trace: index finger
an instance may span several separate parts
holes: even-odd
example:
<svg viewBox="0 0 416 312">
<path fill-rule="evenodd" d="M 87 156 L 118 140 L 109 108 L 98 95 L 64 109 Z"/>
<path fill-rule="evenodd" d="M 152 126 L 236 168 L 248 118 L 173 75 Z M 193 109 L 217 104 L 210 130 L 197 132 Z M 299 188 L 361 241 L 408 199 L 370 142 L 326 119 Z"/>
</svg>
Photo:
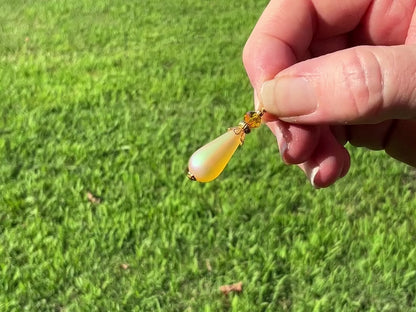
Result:
<svg viewBox="0 0 416 312">
<path fill-rule="evenodd" d="M 349 32 L 357 26 L 369 5 L 370 0 L 346 0 L 342 1 L 324 0 L 271 0 L 264 11 L 255 27 L 246 44 L 243 53 L 243 61 L 249 78 L 254 88 L 258 93 L 263 82 L 272 78 L 283 69 L 299 61 L 309 57 L 309 45 L 314 37 L 326 38 Z"/>
</svg>

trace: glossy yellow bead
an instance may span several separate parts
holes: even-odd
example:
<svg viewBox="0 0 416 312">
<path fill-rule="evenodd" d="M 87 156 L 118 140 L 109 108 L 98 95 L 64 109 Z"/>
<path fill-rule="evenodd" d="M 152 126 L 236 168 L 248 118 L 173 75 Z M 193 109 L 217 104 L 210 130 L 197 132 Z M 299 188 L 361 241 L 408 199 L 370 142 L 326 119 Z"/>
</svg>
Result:
<svg viewBox="0 0 416 312">
<path fill-rule="evenodd" d="M 188 164 L 189 177 L 200 182 L 210 182 L 219 176 L 226 166 L 237 148 L 244 140 L 245 133 L 238 127 L 229 129 L 229 131 L 197 150 L 191 157 Z"/>
<path fill-rule="evenodd" d="M 247 112 L 244 117 L 244 122 L 247 123 L 248 127 L 251 129 L 260 127 L 262 120 L 262 112 L 258 111 L 259 112 L 250 111 L 252 112 Z"/>
</svg>

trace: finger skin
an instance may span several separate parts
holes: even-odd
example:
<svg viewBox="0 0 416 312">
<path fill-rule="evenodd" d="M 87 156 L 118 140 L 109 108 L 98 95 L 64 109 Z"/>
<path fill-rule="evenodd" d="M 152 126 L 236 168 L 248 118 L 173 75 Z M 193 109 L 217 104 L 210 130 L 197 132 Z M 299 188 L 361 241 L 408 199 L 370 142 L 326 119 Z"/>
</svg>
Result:
<svg viewBox="0 0 416 312">
<path fill-rule="evenodd" d="M 243 62 L 252 85 L 258 93 L 261 86 L 264 81 L 271 79 L 280 71 L 295 63 L 300 59 L 305 59 L 307 50 L 312 38 L 314 25 L 313 14 L 314 10 L 310 1 L 296 0 L 292 1 L 272 0 L 265 9 L 254 29 L 247 41 L 243 51 Z"/>
<path fill-rule="evenodd" d="M 377 124 L 368 124 L 348 126 L 332 126 L 331 131 L 338 142 L 342 145 L 348 142 L 357 147 L 364 147 L 373 150 L 385 150 L 387 154 L 394 158 L 411 166 L 416 167 L 416 136 L 414 135 L 416 132 L 416 120 L 390 120 Z"/>
<path fill-rule="evenodd" d="M 390 119 L 408 119 L 416 117 L 416 52 L 416 46 L 407 46 L 403 45 L 390 47 L 374 46 L 362 46 L 336 52 L 295 64 L 289 68 L 280 72 L 273 80 L 265 83 L 260 94 L 265 109 L 270 113 L 286 121 L 307 124 L 343 124 L 376 123 Z"/>
<path fill-rule="evenodd" d="M 319 39 L 332 37 L 347 33 L 356 28 L 367 11 L 372 2 L 376 2 L 377 1 L 365 0 L 345 0 L 341 1 L 325 0 L 312 0 L 313 5 L 315 12 L 317 26 L 315 32 L 314 37 Z"/>
<path fill-rule="evenodd" d="M 319 11 L 312 8 L 312 1 L 275 1 L 270 2 L 248 40 L 243 53 L 243 60 L 249 77 L 256 93 L 260 92 L 261 85 L 266 80 L 272 79 L 278 72 L 300 60 L 310 57 L 308 48 L 313 37 L 316 24 L 323 32 L 320 37 L 324 38 L 331 35 L 331 31 L 342 33 L 353 28 L 359 21 L 362 8 L 356 8 L 357 4 L 368 5 L 369 1 L 344 1 L 334 6 L 332 0 L 321 1 Z M 306 162 L 311 156 L 320 141 L 320 127 L 309 127 L 293 125 L 286 128 L 284 123 L 275 122 L 268 125 L 277 138 L 283 159 L 288 163 L 297 163 Z M 326 45 L 333 50 L 340 48 L 339 44 L 329 40 Z M 315 12 L 324 17 L 321 22 L 317 22 Z M 319 53 L 328 53 L 329 48 L 321 49 Z M 338 28 L 335 24 L 337 20 L 342 22 Z M 346 41 L 344 37 L 340 39 L 342 46 Z M 344 11 L 344 3 L 348 9 Z M 323 173 L 327 171 L 325 165 Z M 317 46 L 324 47 L 323 43 Z M 288 137 L 292 138 L 290 143 Z"/>
<path fill-rule="evenodd" d="M 328 187 L 348 172 L 350 165 L 350 157 L 348 152 L 335 138 L 332 134 L 329 127 L 323 127 L 321 130 L 321 134 L 319 142 L 311 157 L 305 162 L 299 166 L 303 170 L 310 180 L 312 185 L 317 188 L 321 188 Z"/>
<path fill-rule="evenodd" d="M 408 29 L 406 38 L 405 43 L 406 44 L 415 44 L 416 42 L 416 11 L 414 8 L 412 18 Z M 415 1 L 416 3 L 416 0 Z"/>
<path fill-rule="evenodd" d="M 385 0 L 381 1 L 372 1 L 361 21 L 359 26 L 355 28 L 351 36 L 351 42 L 355 45 L 369 44 L 376 45 L 397 45 L 402 44 L 405 42 L 409 27 L 416 4 L 416 0 Z"/>
<path fill-rule="evenodd" d="M 311 44 L 309 48 L 312 57 L 315 57 L 331 53 L 336 51 L 345 49 L 349 47 L 349 36 L 345 34 L 333 37 L 324 39 L 315 39 Z"/>
<path fill-rule="evenodd" d="M 392 130 L 388 139 L 386 143 L 385 150 L 387 154 L 396 159 L 400 161 L 410 165 L 416 168 L 416 120 L 399 120 L 396 124 Z"/>
<path fill-rule="evenodd" d="M 335 37 L 350 32 L 358 26 L 372 1 L 368 0 L 345 0 L 341 1 L 325 0 L 295 0 L 291 1 L 283 0 L 271 0 L 263 12 L 246 43 L 243 52 L 243 62 L 250 80 L 255 90 L 259 93 L 262 82 L 272 78 L 283 69 L 299 61 L 304 60 L 311 55 L 309 50 L 312 40 L 320 40 Z"/>
<path fill-rule="evenodd" d="M 327 0 L 272 0 L 262 15 L 246 44 L 243 54 L 243 61 L 254 89 L 259 94 L 264 81 L 272 79 L 283 70 L 301 61 L 345 49 L 351 46 L 365 44 L 405 44 L 416 43 L 416 15 L 412 17 L 416 0 L 386 0 L 382 1 L 354 0 L 339 1 Z M 317 187 L 327 186 L 340 177 L 345 175 L 349 167 L 349 156 L 342 146 L 348 139 L 355 145 L 378 149 L 385 145 L 387 151 L 391 156 L 412 164 L 413 158 L 409 156 L 403 157 L 403 141 L 399 134 L 404 133 L 404 129 L 414 131 L 406 133 L 416 133 L 413 125 L 404 125 L 401 121 L 397 122 L 398 127 L 393 129 L 386 126 L 391 122 L 380 123 L 380 120 L 389 119 L 379 114 L 369 125 L 345 126 L 346 119 L 334 121 L 339 126 L 331 126 L 331 135 L 326 134 L 319 122 L 312 120 L 308 126 L 286 123 L 272 123 L 268 124 L 276 136 L 285 161 L 294 164 L 306 159 L 300 166 L 310 176 L 311 169 L 318 165 L 320 169 L 315 178 Z M 400 115 L 406 108 L 406 100 L 399 96 L 396 105 Z M 287 137 L 294 139 L 289 149 L 285 145 Z M 366 114 L 371 115 L 373 109 L 377 113 L 377 106 L 373 106 Z M 300 123 L 302 119 L 296 118 L 288 121 Z M 352 75 L 359 75 L 358 71 L 351 71 Z M 300 151 L 304 152 L 307 157 L 302 158 Z M 287 97 L 283 97 L 285 102 L 290 102 Z M 355 123 L 366 122 L 357 119 Z M 286 131 L 284 140 L 282 130 Z M 282 125 L 290 126 L 282 129 Z M 389 135 L 390 129 L 395 131 Z"/>
<path fill-rule="evenodd" d="M 299 164 L 308 160 L 314 152 L 319 142 L 321 133 L 320 132 L 320 127 L 312 126 L 295 125 L 278 120 L 277 120 L 267 122 L 267 125 L 273 133 L 277 139 L 281 156 L 284 161 L 288 164 Z"/>
<path fill-rule="evenodd" d="M 348 133 L 348 141 L 353 145 L 357 147 L 364 147 L 368 148 L 372 150 L 384 150 L 390 135 L 390 133 L 393 129 L 397 120 L 388 120 L 381 123 L 375 124 L 368 124 L 349 126 Z"/>
</svg>

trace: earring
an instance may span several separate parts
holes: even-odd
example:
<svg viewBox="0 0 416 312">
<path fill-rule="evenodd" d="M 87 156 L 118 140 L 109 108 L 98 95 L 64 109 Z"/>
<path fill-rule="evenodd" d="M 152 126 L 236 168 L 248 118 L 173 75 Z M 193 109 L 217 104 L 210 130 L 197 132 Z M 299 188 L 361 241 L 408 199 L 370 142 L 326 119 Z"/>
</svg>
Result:
<svg viewBox="0 0 416 312">
<path fill-rule="evenodd" d="M 258 111 L 251 111 L 246 113 L 244 117 L 244 121 L 241 121 L 238 126 L 229 128 L 227 132 L 198 149 L 190 158 L 188 164 L 188 178 L 194 181 L 203 182 L 210 182 L 219 176 L 226 166 L 239 145 L 244 144 L 245 135 L 250 133 L 251 129 L 260 127 L 265 110 L 263 109 Z"/>
</svg>

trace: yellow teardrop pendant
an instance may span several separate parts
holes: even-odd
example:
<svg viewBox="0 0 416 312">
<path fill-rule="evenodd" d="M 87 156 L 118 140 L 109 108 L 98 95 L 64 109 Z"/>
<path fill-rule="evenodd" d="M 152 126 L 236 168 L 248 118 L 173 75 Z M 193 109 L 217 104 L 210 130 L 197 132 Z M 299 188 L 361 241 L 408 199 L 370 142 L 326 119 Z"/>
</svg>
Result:
<svg viewBox="0 0 416 312">
<path fill-rule="evenodd" d="M 195 180 L 201 182 L 210 182 L 219 176 L 226 166 L 239 145 L 240 145 L 244 142 L 245 134 L 249 133 L 252 128 L 258 128 L 261 124 L 261 118 L 264 113 L 264 109 L 260 111 L 245 113 L 244 121 L 240 122 L 239 126 L 231 128 L 224 134 L 197 150 L 191 157 L 188 164 L 188 176 L 191 180 Z"/>
<path fill-rule="evenodd" d="M 239 145 L 243 142 L 245 134 L 238 126 L 234 128 L 230 129 L 224 134 L 197 150 L 191 157 L 188 164 L 188 177 L 199 182 L 209 182 L 217 178 L 224 169 Z"/>
</svg>

